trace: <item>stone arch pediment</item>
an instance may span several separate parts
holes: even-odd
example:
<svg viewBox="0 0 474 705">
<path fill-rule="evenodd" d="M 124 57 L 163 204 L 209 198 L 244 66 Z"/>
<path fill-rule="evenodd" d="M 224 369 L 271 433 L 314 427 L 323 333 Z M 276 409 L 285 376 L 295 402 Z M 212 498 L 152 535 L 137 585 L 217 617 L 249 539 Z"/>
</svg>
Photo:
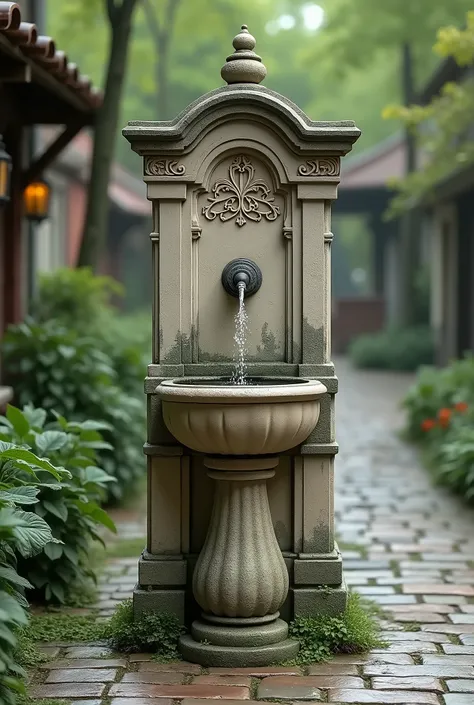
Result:
<svg viewBox="0 0 474 705">
<path fill-rule="evenodd" d="M 218 125 L 229 121 L 252 120 L 264 125 L 270 130 L 278 133 L 295 152 L 314 152 L 316 143 L 324 144 L 325 151 L 329 150 L 337 154 L 345 154 L 360 135 L 360 131 L 353 121 L 328 122 L 312 120 L 292 102 L 283 96 L 260 85 L 236 84 L 217 89 L 203 96 L 191 104 L 173 120 L 160 122 L 148 121 L 131 121 L 122 133 L 133 144 L 133 148 L 140 153 L 145 150 L 149 153 L 151 141 L 154 150 L 171 153 L 184 153 L 192 149 L 212 130 Z"/>
</svg>

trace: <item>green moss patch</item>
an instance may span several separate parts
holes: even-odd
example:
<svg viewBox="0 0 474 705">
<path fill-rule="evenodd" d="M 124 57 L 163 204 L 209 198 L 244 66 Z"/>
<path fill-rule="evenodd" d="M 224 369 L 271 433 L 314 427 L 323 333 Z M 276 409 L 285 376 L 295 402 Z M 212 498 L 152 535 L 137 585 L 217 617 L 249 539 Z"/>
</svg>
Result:
<svg viewBox="0 0 474 705">
<path fill-rule="evenodd" d="M 24 631 L 25 636 L 33 642 L 38 641 L 48 643 L 67 643 L 100 641 L 106 639 L 109 634 L 109 622 L 97 621 L 97 614 L 85 615 L 76 615 L 60 611 L 56 612 L 37 615 L 33 615 L 28 626 Z"/>
</svg>

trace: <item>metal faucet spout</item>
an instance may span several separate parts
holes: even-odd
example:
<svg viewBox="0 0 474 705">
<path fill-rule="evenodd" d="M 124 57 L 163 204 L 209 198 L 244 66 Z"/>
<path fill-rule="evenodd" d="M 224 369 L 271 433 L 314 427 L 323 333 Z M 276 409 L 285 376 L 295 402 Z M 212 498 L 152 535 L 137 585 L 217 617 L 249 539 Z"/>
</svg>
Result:
<svg viewBox="0 0 474 705">
<path fill-rule="evenodd" d="M 251 260 L 244 258 L 239 258 L 228 263 L 224 269 L 222 275 L 222 284 L 227 293 L 243 301 L 244 296 L 248 297 L 257 292 L 261 285 L 262 281 L 262 274 L 260 269 L 256 263 Z"/>
</svg>

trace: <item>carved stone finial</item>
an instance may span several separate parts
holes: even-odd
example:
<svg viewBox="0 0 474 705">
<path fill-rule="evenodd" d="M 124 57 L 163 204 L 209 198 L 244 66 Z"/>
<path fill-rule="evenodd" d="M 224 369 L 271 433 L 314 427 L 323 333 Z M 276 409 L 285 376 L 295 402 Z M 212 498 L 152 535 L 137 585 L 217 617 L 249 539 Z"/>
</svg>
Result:
<svg viewBox="0 0 474 705">
<path fill-rule="evenodd" d="M 239 83 L 253 83 L 258 84 L 265 78 L 267 71 L 261 59 L 253 50 L 256 44 L 255 38 L 250 34 L 246 25 L 242 25 L 241 30 L 233 39 L 233 44 L 235 51 L 232 55 L 228 56 L 224 65 L 221 70 L 221 76 L 228 84 Z"/>
</svg>

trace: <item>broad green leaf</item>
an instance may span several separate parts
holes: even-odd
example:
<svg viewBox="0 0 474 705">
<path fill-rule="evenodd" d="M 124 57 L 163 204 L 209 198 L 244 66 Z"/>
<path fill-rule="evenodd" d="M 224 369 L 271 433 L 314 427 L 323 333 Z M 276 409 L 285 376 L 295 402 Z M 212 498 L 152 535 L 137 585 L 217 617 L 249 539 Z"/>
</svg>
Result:
<svg viewBox="0 0 474 705">
<path fill-rule="evenodd" d="M 35 408 L 30 405 L 26 405 L 23 409 L 23 413 L 28 421 L 31 427 L 38 428 L 42 428 L 44 425 L 47 417 L 47 413 L 44 409 L 40 408 Z"/>
<path fill-rule="evenodd" d="M 79 557 L 77 551 L 69 545 L 68 544 L 64 544 L 63 549 L 63 551 L 66 556 L 70 562 L 77 566 L 79 562 Z"/>
<path fill-rule="evenodd" d="M 21 510 L 17 510 L 18 518 L 26 523 L 22 526 L 18 526 L 13 530 L 17 540 L 20 553 L 26 558 L 41 552 L 46 544 L 58 541 L 53 536 L 50 528 L 46 521 L 33 512 L 24 512 Z"/>
<path fill-rule="evenodd" d="M 30 425 L 27 418 L 21 410 L 9 404 L 7 405 L 6 418 L 9 420 L 18 436 L 21 438 L 25 436 L 30 430 Z"/>
<path fill-rule="evenodd" d="M 52 501 L 45 500 L 43 503 L 44 508 L 49 512 L 59 518 L 64 522 L 66 522 L 68 517 L 68 510 L 64 498 L 60 497 L 59 496 L 58 500 Z"/>
<path fill-rule="evenodd" d="M 54 466 L 47 460 L 43 458 L 40 458 L 30 451 L 29 450 L 13 447 L 6 450 L 0 451 L 0 458 L 10 458 L 10 459 L 23 461 L 26 465 L 30 465 L 36 468 L 39 468 L 48 472 L 59 480 L 63 472 Z"/>
<path fill-rule="evenodd" d="M 84 474 L 84 478 L 85 482 L 90 483 L 95 483 L 100 484 L 112 482 L 117 482 L 117 478 L 110 475 L 100 468 L 92 466 L 88 466 L 85 470 Z"/>
<path fill-rule="evenodd" d="M 83 422 L 70 422 L 68 425 L 68 430 L 80 430 L 89 431 L 112 430 L 111 424 L 101 421 L 87 420 Z"/>
<path fill-rule="evenodd" d="M 6 614 L 6 621 L 22 626 L 28 624 L 28 616 L 25 610 L 21 608 L 14 597 L 4 592 L 0 592 L 0 613 Z"/>
<path fill-rule="evenodd" d="M 34 504 L 38 501 L 37 496 L 39 491 L 38 487 L 26 485 L 13 488 L 7 491 L 0 491 L 0 500 L 3 500 L 17 504 Z"/>
<path fill-rule="evenodd" d="M 49 430 L 37 435 L 35 441 L 40 454 L 48 456 L 52 452 L 59 450 L 67 444 L 69 439 L 67 434 L 61 431 L 55 431 Z"/>
<path fill-rule="evenodd" d="M 6 566 L 0 566 L 0 580 L 5 580 L 11 583 L 20 587 L 30 589 L 32 587 L 28 580 L 19 575 L 14 569 Z"/>
<path fill-rule="evenodd" d="M 61 544 L 53 543 L 48 543 L 44 548 L 44 553 L 53 561 L 57 560 L 62 557 L 63 551 L 63 547 Z"/>
<path fill-rule="evenodd" d="M 94 521 L 101 524 L 116 534 L 116 527 L 113 521 L 107 513 L 100 507 L 96 503 L 92 502 L 84 503 L 76 502 L 76 506 L 80 506 L 82 513 L 87 515 L 91 517 Z"/>
</svg>

